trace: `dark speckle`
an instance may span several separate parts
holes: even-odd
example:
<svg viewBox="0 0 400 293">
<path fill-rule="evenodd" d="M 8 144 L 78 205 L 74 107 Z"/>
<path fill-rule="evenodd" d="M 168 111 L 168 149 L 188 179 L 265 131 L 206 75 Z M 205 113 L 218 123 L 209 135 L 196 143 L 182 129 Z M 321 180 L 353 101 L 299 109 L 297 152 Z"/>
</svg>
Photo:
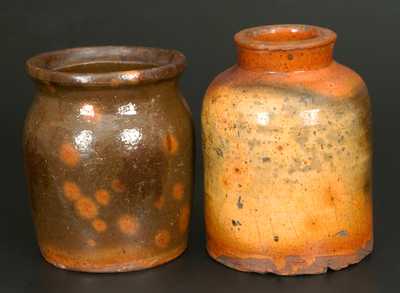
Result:
<svg viewBox="0 0 400 293">
<path fill-rule="evenodd" d="M 223 158 L 223 151 L 219 148 L 215 148 L 215 150 L 218 156 L 222 158 Z"/>
<path fill-rule="evenodd" d="M 279 236 L 274 236 L 273 239 L 276 243 L 277 242 L 279 241 Z"/>
<path fill-rule="evenodd" d="M 262 160 L 264 163 L 269 162 L 272 160 L 268 157 L 263 157 Z"/>
<path fill-rule="evenodd" d="M 243 203 L 241 197 L 242 196 L 239 196 L 237 201 L 237 205 L 238 209 L 242 209 L 243 207 Z"/>
<path fill-rule="evenodd" d="M 341 237 L 347 237 L 348 236 L 348 232 L 346 230 L 343 230 L 339 231 L 337 234 L 336 232 L 336 236 Z"/>
<path fill-rule="evenodd" d="M 241 225 L 240 221 L 236 220 L 237 221 L 233 220 L 232 221 L 232 225 L 235 226 L 241 226 Z"/>
<path fill-rule="evenodd" d="M 365 194 L 370 194 L 371 190 L 371 182 L 372 181 L 368 180 L 364 183 L 363 188 L 363 190 Z"/>
<path fill-rule="evenodd" d="M 293 60 L 293 55 L 292 54 L 288 54 L 288 60 Z"/>
</svg>

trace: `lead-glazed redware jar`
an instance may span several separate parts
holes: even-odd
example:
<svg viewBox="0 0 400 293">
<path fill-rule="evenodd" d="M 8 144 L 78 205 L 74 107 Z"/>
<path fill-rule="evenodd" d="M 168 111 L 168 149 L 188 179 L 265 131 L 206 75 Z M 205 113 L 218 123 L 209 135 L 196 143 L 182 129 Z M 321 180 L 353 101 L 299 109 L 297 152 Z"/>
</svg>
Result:
<svg viewBox="0 0 400 293">
<path fill-rule="evenodd" d="M 350 69 L 334 61 L 332 57 L 337 34 L 328 29 L 306 25 L 272 25 L 246 29 L 236 34 L 235 39 L 238 53 L 237 64 L 217 76 L 208 89 L 204 99 L 202 117 L 205 178 L 205 210 L 207 237 L 207 249 L 212 258 L 237 270 L 263 273 L 270 272 L 282 275 L 315 274 L 326 272 L 328 268 L 338 270 L 360 261 L 373 250 L 373 229 L 371 187 L 371 125 L 370 102 L 367 89 L 359 75 Z"/>
<path fill-rule="evenodd" d="M 33 217 L 40 249 L 45 259 L 58 267 L 71 270 L 94 272 L 115 272 L 145 269 L 165 263 L 179 256 L 186 248 L 189 221 L 193 163 L 192 146 L 192 125 L 190 112 L 178 87 L 178 79 L 185 66 L 185 57 L 177 51 L 142 47 L 91 47 L 56 51 L 36 56 L 27 61 L 27 70 L 37 86 L 37 92 L 27 117 L 24 135 L 24 152 L 33 212 Z"/>
</svg>

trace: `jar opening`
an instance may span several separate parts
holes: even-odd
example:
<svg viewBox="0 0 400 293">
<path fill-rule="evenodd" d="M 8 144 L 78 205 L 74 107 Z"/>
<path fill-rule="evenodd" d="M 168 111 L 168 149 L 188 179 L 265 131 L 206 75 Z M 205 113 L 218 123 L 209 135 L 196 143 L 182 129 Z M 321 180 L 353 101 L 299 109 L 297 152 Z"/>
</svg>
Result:
<svg viewBox="0 0 400 293">
<path fill-rule="evenodd" d="M 183 54 L 177 51 L 164 49 L 140 47 L 127 47 L 107 46 L 105 47 L 92 47 L 68 49 L 44 53 L 33 57 L 27 61 L 27 70 L 31 77 L 45 83 L 52 83 L 64 85 L 87 86 L 114 86 L 133 85 L 158 81 L 173 78 L 179 75 L 184 69 L 186 65 L 186 60 Z"/>
<path fill-rule="evenodd" d="M 314 70 L 328 66 L 333 61 L 333 49 L 336 38 L 336 34 L 332 31 L 328 29 L 309 25 L 292 25 L 272 25 L 256 27 L 243 30 L 236 34 L 234 38 L 238 48 L 238 63 L 240 67 L 246 69 L 273 72 L 284 72 Z"/>
<path fill-rule="evenodd" d="M 126 71 L 139 70 L 153 68 L 157 67 L 157 64 L 153 64 L 134 62 L 92 62 L 88 63 L 76 64 L 60 67 L 55 69 L 57 71 L 71 73 L 79 73 L 77 74 L 88 73 L 94 74 L 101 73 L 108 73 L 122 71 Z"/>
<path fill-rule="evenodd" d="M 311 48 L 321 46 L 335 42 L 336 38 L 336 34 L 332 31 L 328 29 L 309 25 L 294 25 L 289 24 L 285 25 L 270 25 L 251 28 L 243 30 L 235 35 L 235 41 L 239 47 L 256 50 L 287 50 Z"/>
<path fill-rule="evenodd" d="M 311 39 L 317 37 L 317 32 L 315 28 L 306 29 L 297 27 L 277 27 L 264 31 L 254 32 L 253 38 L 256 40 L 268 42 L 284 42 L 297 41 Z"/>
</svg>

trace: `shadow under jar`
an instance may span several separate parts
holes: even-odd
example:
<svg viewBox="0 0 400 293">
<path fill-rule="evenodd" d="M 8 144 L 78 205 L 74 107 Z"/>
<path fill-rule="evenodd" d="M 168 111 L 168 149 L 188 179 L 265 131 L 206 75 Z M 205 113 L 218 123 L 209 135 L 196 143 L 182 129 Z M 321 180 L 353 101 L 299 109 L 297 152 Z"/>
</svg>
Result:
<svg viewBox="0 0 400 293">
<path fill-rule="evenodd" d="M 335 62 L 332 57 L 336 35 L 332 30 L 306 25 L 273 25 L 246 29 L 235 35 L 235 41 L 238 48 L 238 64 L 217 76 L 208 89 L 204 99 L 202 117 L 205 176 L 205 210 L 208 252 L 216 260 L 235 269 L 262 273 L 270 272 L 282 275 L 313 274 L 326 272 L 328 268 L 337 270 L 359 261 L 372 251 L 373 242 L 371 184 L 371 139 L 370 102 L 366 86 L 360 77 L 352 70 Z"/>
<path fill-rule="evenodd" d="M 190 209 L 190 201 L 192 189 L 193 147 L 191 114 L 178 88 L 178 78 L 185 66 L 185 57 L 177 51 L 142 47 L 88 47 L 51 52 L 32 57 L 27 63 L 27 69 L 37 86 L 37 93 L 26 120 L 24 136 L 24 151 L 35 226 L 40 249 L 45 259 L 58 267 L 71 270 L 94 272 L 113 272 L 137 270 L 158 266 L 177 257 L 186 249 Z"/>
</svg>

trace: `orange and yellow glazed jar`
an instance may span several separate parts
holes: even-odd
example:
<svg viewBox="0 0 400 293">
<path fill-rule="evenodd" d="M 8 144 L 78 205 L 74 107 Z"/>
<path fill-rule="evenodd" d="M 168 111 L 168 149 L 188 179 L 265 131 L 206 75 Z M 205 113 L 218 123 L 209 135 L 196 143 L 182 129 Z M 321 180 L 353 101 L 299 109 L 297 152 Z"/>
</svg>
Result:
<svg viewBox="0 0 400 293">
<path fill-rule="evenodd" d="M 216 260 L 234 269 L 263 273 L 270 272 L 282 275 L 313 274 L 326 272 L 328 268 L 338 270 L 360 261 L 373 250 L 373 227 L 371 189 L 371 124 L 370 101 L 367 89 L 362 79 L 354 71 L 334 61 L 332 57 L 336 34 L 329 29 L 304 25 L 273 25 L 246 29 L 235 35 L 235 40 L 238 50 L 238 64 L 219 74 L 209 87 L 204 98 L 202 116 L 205 181 L 205 210 L 208 253 Z"/>
</svg>

